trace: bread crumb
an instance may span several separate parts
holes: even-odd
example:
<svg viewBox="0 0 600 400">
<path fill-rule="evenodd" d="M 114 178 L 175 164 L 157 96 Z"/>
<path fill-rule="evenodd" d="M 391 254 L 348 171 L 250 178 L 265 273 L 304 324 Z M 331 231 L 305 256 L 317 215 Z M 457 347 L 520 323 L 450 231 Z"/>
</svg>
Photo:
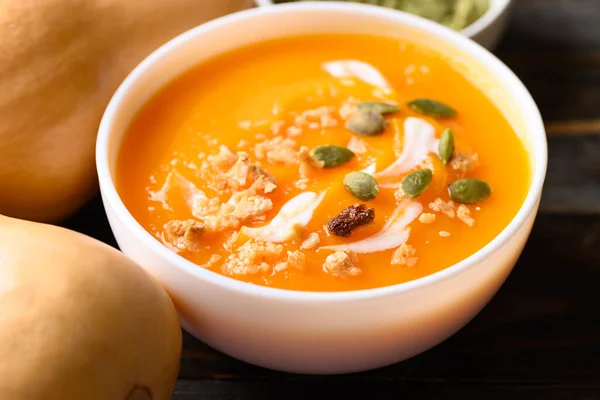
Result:
<svg viewBox="0 0 600 400">
<path fill-rule="evenodd" d="M 301 190 L 306 190 L 308 187 L 309 178 L 302 178 L 300 179 L 299 179 L 294 183 L 295 187 Z"/>
<path fill-rule="evenodd" d="M 311 121 L 317 121 L 322 128 L 333 127 L 338 126 L 338 121 L 333 117 L 333 113 L 337 110 L 333 107 L 323 106 L 315 109 L 306 110 L 297 118 L 305 124 L 310 124 Z"/>
<path fill-rule="evenodd" d="M 305 190 L 309 181 L 309 177 L 312 170 L 317 169 L 322 169 L 324 166 L 324 162 L 314 158 L 310 155 L 310 151 L 307 146 L 302 146 L 296 154 L 296 158 L 299 165 L 299 173 L 300 177 L 295 183 L 296 187 L 302 190 Z"/>
<path fill-rule="evenodd" d="M 411 267 L 417 263 L 418 259 L 415 255 L 417 250 L 412 246 L 406 244 L 402 244 L 401 246 L 396 249 L 392 257 L 391 264 L 394 265 L 408 266 Z"/>
<path fill-rule="evenodd" d="M 303 131 L 300 127 L 294 125 L 292 126 L 291 126 L 286 129 L 286 134 L 291 137 L 295 137 L 301 135 Z"/>
<path fill-rule="evenodd" d="M 287 251 L 287 259 L 276 264 L 273 268 L 273 273 L 275 273 L 289 269 L 295 269 L 302 270 L 304 267 L 306 259 L 304 254 L 297 250 L 293 251 Z"/>
<path fill-rule="evenodd" d="M 352 136 L 348 143 L 347 148 L 353 152 L 357 154 L 362 154 L 367 152 L 367 146 L 365 142 L 355 136 Z"/>
<path fill-rule="evenodd" d="M 206 232 L 215 233 L 231 229 L 238 229 L 242 222 L 249 220 L 258 221 L 264 218 L 266 213 L 274 207 L 271 200 L 263 195 L 273 191 L 278 187 L 265 173 L 257 163 L 251 162 L 247 153 L 241 152 L 234 154 L 223 145 L 218 154 L 208 157 L 208 161 L 204 161 L 199 171 L 201 177 L 207 181 L 207 185 L 215 190 L 219 194 L 210 198 L 204 195 L 192 199 L 191 210 L 194 216 L 203 223 Z M 221 200 L 229 191 L 233 192 L 227 201 Z"/>
<path fill-rule="evenodd" d="M 208 162 L 212 164 L 216 167 L 222 170 L 228 169 L 237 161 L 237 157 L 235 153 L 226 146 L 222 145 L 219 148 L 219 152 L 215 155 L 210 155 L 208 158 Z"/>
<path fill-rule="evenodd" d="M 345 120 L 352 116 L 356 111 L 357 105 L 360 104 L 360 100 L 356 99 L 357 98 L 350 97 L 342 103 L 342 104 L 338 111 L 339 116 L 344 120 Z"/>
<path fill-rule="evenodd" d="M 267 272 L 271 268 L 271 264 L 276 265 L 280 258 L 284 250 L 283 245 L 266 242 L 261 242 L 250 240 L 241 246 L 233 253 L 228 256 L 222 267 L 223 273 L 230 275 L 254 275 Z"/>
<path fill-rule="evenodd" d="M 286 131 L 287 135 L 292 137 L 300 135 L 303 131 L 304 126 L 314 130 L 321 128 L 337 127 L 339 124 L 338 120 L 334 117 L 335 109 L 334 107 L 323 106 L 314 109 L 310 109 L 305 111 L 300 114 L 295 116 L 294 121 L 292 126 L 288 127 Z"/>
<path fill-rule="evenodd" d="M 457 205 L 452 201 L 444 202 L 441 198 L 437 198 L 434 202 L 430 203 L 429 206 L 432 210 L 437 212 L 441 212 L 453 220 L 456 217 L 470 227 L 474 226 L 474 220 L 471 215 L 471 211 L 467 205 L 461 204 L 457 207 Z M 422 218 L 420 216 L 419 220 Z"/>
<path fill-rule="evenodd" d="M 462 204 L 458 207 L 457 211 L 457 215 L 458 219 L 465 223 L 467 226 L 472 227 L 474 226 L 474 220 L 471 216 L 471 212 L 467 205 Z"/>
<path fill-rule="evenodd" d="M 209 156 L 201 165 L 197 172 L 200 178 L 206 181 L 208 186 L 217 192 L 222 195 L 230 189 L 235 191 L 248 186 L 254 180 L 266 175 L 258 163 L 251 162 L 246 152 L 240 152 L 227 154 L 221 150 L 219 154 Z"/>
<path fill-rule="evenodd" d="M 260 216 L 271 210 L 273 206 L 271 199 L 258 195 L 250 195 L 246 192 L 237 192 L 227 204 L 232 205 L 231 214 L 240 220 L 245 220 L 251 218 Z M 235 196 L 239 194 L 241 196 Z"/>
<path fill-rule="evenodd" d="M 240 238 L 240 232 L 234 230 L 224 243 L 222 247 L 226 250 L 231 253 L 240 243 L 238 242 Z"/>
<path fill-rule="evenodd" d="M 280 134 L 282 129 L 285 124 L 285 121 L 279 120 L 277 121 L 275 121 L 271 126 L 271 132 L 273 135 L 277 135 Z"/>
<path fill-rule="evenodd" d="M 435 222 L 436 216 L 435 214 L 431 213 L 421 213 L 419 217 L 419 221 L 424 224 L 430 224 L 434 222 Z"/>
<path fill-rule="evenodd" d="M 318 160 L 311 156 L 309 148 L 303 145 L 296 154 L 296 158 L 300 164 L 301 168 L 303 163 L 312 168 L 319 169 L 324 168 L 324 161 Z"/>
<path fill-rule="evenodd" d="M 305 256 L 300 250 L 288 251 L 283 259 L 284 249 L 283 245 L 267 242 L 262 242 L 251 239 L 236 249 L 236 251 L 229 255 L 222 267 L 224 273 L 231 275 L 255 275 L 261 273 L 267 273 L 273 264 L 272 272 L 274 273 L 286 270 L 292 268 L 301 270 L 304 268 L 306 260 Z"/>
<path fill-rule="evenodd" d="M 222 256 L 217 254 L 213 254 L 207 263 L 203 264 L 202 267 L 205 268 L 210 268 L 223 258 Z"/>
<path fill-rule="evenodd" d="M 441 237 L 449 237 L 450 235 L 450 233 L 446 231 L 440 231 L 439 234 Z"/>
<path fill-rule="evenodd" d="M 205 230 L 205 226 L 201 223 L 192 219 L 186 220 L 173 220 L 166 223 L 163 227 L 163 238 L 166 243 L 173 247 L 178 251 L 184 251 L 195 252 L 199 250 L 200 239 Z"/>
<path fill-rule="evenodd" d="M 317 246 L 320 242 L 320 237 L 318 233 L 314 232 L 311 232 L 306 238 L 303 242 L 301 246 L 302 249 L 311 249 Z"/>
<path fill-rule="evenodd" d="M 251 129 L 253 124 L 251 123 L 253 122 L 249 121 L 245 120 L 247 121 L 242 121 L 239 123 L 239 127 L 242 129 L 246 130 L 250 130 Z"/>
<path fill-rule="evenodd" d="M 294 126 L 299 127 L 305 125 L 307 125 L 309 122 L 305 114 L 303 113 L 294 117 Z"/>
<path fill-rule="evenodd" d="M 297 143 L 292 139 L 279 136 L 270 140 L 266 140 L 255 145 L 254 149 L 255 155 L 259 160 L 265 159 L 272 164 L 287 164 L 289 165 L 297 163 L 296 149 Z"/>
<path fill-rule="evenodd" d="M 346 250 L 342 251 L 336 251 L 328 256 L 322 266 L 323 271 L 337 277 L 353 277 L 358 275 L 361 273 L 361 269 L 356 266 L 357 260 L 356 254 L 350 250 Z"/>
<path fill-rule="evenodd" d="M 447 203 L 440 198 L 437 198 L 435 201 L 430 203 L 429 206 L 433 211 L 437 212 L 441 212 L 447 216 L 452 219 L 456 216 L 455 206 L 454 202 L 450 199 Z"/>
<path fill-rule="evenodd" d="M 219 213 L 212 215 L 207 215 L 202 218 L 206 229 L 207 233 L 216 233 L 231 229 L 236 229 L 240 227 L 241 223 L 240 219 L 226 212 L 219 211 Z"/>
<path fill-rule="evenodd" d="M 453 170 L 458 171 L 464 174 L 465 173 L 475 168 L 478 163 L 479 159 L 478 154 L 476 153 L 470 156 L 461 152 L 457 152 L 450 162 L 450 165 Z"/>
<path fill-rule="evenodd" d="M 266 183 L 264 189 L 264 193 L 267 194 L 273 192 L 277 187 L 277 185 L 270 181 Z"/>
<path fill-rule="evenodd" d="M 334 127 L 338 126 L 339 122 L 329 113 L 330 114 L 323 114 L 320 118 L 320 122 L 321 128 L 325 128 Z"/>
<path fill-rule="evenodd" d="M 241 187 L 246 186 L 249 176 L 250 172 L 253 167 L 252 163 L 249 161 L 249 157 L 247 153 L 243 152 L 238 152 L 235 163 L 222 176 L 227 183 L 230 188 L 237 190 Z"/>
</svg>

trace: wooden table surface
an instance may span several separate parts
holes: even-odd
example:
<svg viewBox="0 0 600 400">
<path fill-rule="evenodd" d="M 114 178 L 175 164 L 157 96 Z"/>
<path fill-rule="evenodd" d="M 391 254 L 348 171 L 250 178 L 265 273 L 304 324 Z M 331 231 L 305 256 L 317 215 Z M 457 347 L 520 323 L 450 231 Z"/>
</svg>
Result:
<svg viewBox="0 0 600 400">
<path fill-rule="evenodd" d="M 495 53 L 510 66 L 530 89 L 544 116 L 549 140 L 549 168 L 541 209 L 529 241 L 514 271 L 498 294 L 480 314 L 459 333 L 430 351 L 402 363 L 366 373 L 331 377 L 301 376 L 276 372 L 248 365 L 224 356 L 185 334 L 180 376 L 173 400 L 220 399 L 399 398 L 410 399 L 442 399 L 452 396 L 464 399 L 578 399 L 585 400 L 600 399 L 600 40 L 600 0 L 517 0 L 509 31 Z M 99 199 L 95 200 L 65 225 L 116 246 Z M 323 388 L 333 389 L 329 395 L 324 394 Z"/>
</svg>

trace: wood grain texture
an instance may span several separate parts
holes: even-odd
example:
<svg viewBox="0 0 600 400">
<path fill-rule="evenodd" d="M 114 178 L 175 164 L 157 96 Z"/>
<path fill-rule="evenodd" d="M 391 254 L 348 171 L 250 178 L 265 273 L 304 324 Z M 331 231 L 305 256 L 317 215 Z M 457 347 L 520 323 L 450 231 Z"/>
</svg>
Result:
<svg viewBox="0 0 600 400">
<path fill-rule="evenodd" d="M 475 319 L 456 335 L 428 352 L 402 363 L 366 373 L 332 377 L 300 376 L 275 372 L 248 365 L 218 353 L 185 333 L 179 382 L 174 395 L 175 400 L 374 398 L 441 399 L 451 397 L 467 399 L 587 400 L 600 399 L 600 313 L 597 308 L 600 277 L 600 0 L 516 0 L 513 18 L 506 36 L 497 53 L 527 85 L 539 105 L 546 122 L 549 145 L 549 166 L 540 213 L 529 241 L 513 273 L 495 298 Z M 115 246 L 100 200 L 98 197 L 64 226 L 83 232 Z M 324 388 L 329 388 L 332 394 L 325 394 Z"/>
</svg>

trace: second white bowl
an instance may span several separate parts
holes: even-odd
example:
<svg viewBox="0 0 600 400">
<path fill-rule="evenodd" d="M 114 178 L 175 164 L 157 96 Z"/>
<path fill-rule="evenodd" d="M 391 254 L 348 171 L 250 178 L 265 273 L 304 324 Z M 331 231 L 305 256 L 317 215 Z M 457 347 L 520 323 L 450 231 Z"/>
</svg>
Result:
<svg viewBox="0 0 600 400">
<path fill-rule="evenodd" d="M 461 31 L 461 34 L 473 40 L 489 50 L 493 50 L 501 39 L 506 29 L 509 18 L 513 0 L 490 0 L 490 8 L 484 15 L 468 27 Z M 272 6 L 275 5 L 273 0 L 255 0 L 256 4 L 260 7 Z M 391 12 L 402 12 L 389 9 L 385 9 Z"/>
</svg>

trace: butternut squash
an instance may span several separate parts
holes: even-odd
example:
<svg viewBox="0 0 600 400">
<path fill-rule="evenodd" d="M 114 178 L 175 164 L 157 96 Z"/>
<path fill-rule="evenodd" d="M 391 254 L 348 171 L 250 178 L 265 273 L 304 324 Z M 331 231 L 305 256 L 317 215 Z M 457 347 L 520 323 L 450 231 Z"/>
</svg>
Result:
<svg viewBox="0 0 600 400">
<path fill-rule="evenodd" d="M 167 400 L 171 394 L 178 372 L 181 349 L 181 330 L 175 309 L 167 293 L 143 270 L 116 250 L 89 237 L 54 226 L 0 217 L 0 398 L 15 400 Z"/>
<path fill-rule="evenodd" d="M 45 222 L 57 222 L 72 214 L 96 192 L 96 176 L 94 166 L 94 148 L 96 133 L 101 116 L 112 94 L 131 69 L 158 46 L 180 33 L 210 19 L 251 6 L 251 0 L 30 0 L 0 0 L 0 122 L 0 213 L 19 218 Z"/>
</svg>

